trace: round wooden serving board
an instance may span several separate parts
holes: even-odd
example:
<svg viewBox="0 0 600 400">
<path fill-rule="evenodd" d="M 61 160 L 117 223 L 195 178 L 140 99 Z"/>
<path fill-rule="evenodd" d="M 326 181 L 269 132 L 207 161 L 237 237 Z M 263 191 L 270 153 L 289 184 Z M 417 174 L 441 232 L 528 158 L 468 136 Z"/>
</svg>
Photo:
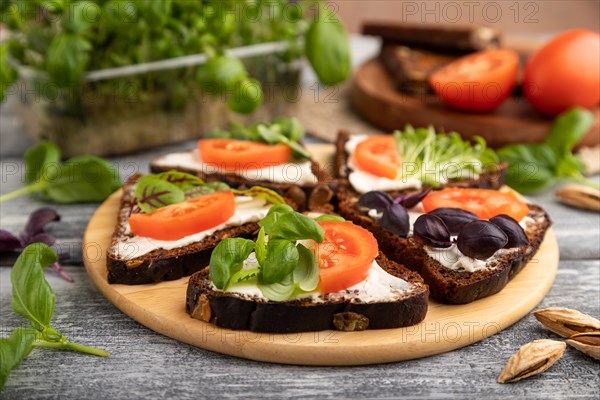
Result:
<svg viewBox="0 0 600 400">
<path fill-rule="evenodd" d="M 482 114 L 455 111 L 448 108 L 434 95 L 415 96 L 397 91 L 393 80 L 379 61 L 374 59 L 360 66 L 354 76 L 352 91 L 352 104 L 358 113 L 379 128 L 390 131 L 403 128 L 407 123 L 417 127 L 424 127 L 432 125 L 439 131 L 457 131 L 465 138 L 471 138 L 476 135 L 482 136 L 490 147 L 496 148 L 515 143 L 542 143 L 552 126 L 552 119 L 543 117 L 533 109 L 523 97 L 511 97 L 492 113 Z M 580 142 L 579 146 L 594 146 L 600 144 L 600 107 L 594 110 L 595 121 L 589 132 Z"/>
<path fill-rule="evenodd" d="M 528 313 L 542 300 L 554 281 L 558 269 L 559 251 L 555 236 L 550 230 L 533 260 L 500 293 L 466 305 L 450 306 L 430 301 L 428 314 L 423 322 L 415 326 L 397 329 L 364 331 L 348 333 L 335 331 L 310 332 L 293 334 L 274 334 L 227 330 L 192 318 L 185 312 L 185 298 L 188 278 L 153 284 L 128 286 L 107 283 L 106 251 L 109 246 L 117 217 L 121 193 L 119 190 L 103 203 L 94 214 L 85 232 L 83 248 L 85 267 L 91 279 L 108 300 L 130 317 L 156 332 L 204 349 L 248 359 L 280 363 L 310 365 L 355 365 L 383 363 L 419 358 L 450 351 L 470 344 L 497 333 L 516 322 Z M 323 165 L 332 157 L 334 149 L 332 145 L 312 145 L 308 147 Z"/>
</svg>

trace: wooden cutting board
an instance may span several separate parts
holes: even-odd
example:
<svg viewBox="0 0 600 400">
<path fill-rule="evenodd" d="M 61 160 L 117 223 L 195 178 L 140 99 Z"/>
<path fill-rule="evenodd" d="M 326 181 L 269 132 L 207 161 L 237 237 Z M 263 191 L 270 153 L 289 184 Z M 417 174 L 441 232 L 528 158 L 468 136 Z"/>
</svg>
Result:
<svg viewBox="0 0 600 400">
<path fill-rule="evenodd" d="M 432 125 L 439 131 L 457 131 L 465 138 L 471 138 L 476 135 L 484 137 L 490 147 L 496 148 L 515 143 L 539 143 L 544 140 L 551 127 L 552 119 L 543 117 L 532 108 L 524 98 L 511 97 L 492 113 L 480 114 L 455 111 L 448 108 L 435 96 L 415 96 L 398 92 L 392 79 L 380 62 L 376 59 L 367 62 L 358 68 L 354 77 L 351 97 L 353 106 L 360 115 L 379 128 L 389 131 L 401 129 L 408 123 L 416 127 L 424 127 Z M 596 108 L 594 111 L 595 119 L 594 125 L 578 146 L 594 146 L 600 144 L 600 108 Z"/>
<path fill-rule="evenodd" d="M 315 365 L 355 365 L 384 363 L 419 358 L 454 350 L 473 343 L 499 332 L 525 316 L 542 300 L 554 281 L 558 268 L 559 252 L 555 234 L 550 230 L 535 257 L 500 293 L 466 305 L 445 305 L 430 301 L 428 314 L 423 322 L 412 327 L 347 333 L 335 331 L 327 331 L 290 334 L 273 334 L 226 330 L 192 318 L 185 312 L 185 297 L 188 278 L 153 284 L 131 286 L 107 283 L 106 254 L 117 217 L 121 192 L 119 191 L 106 200 L 97 210 L 90 221 L 84 236 L 83 250 L 85 267 L 91 279 L 107 299 L 130 317 L 154 331 L 183 342 L 208 350 L 253 360 L 290 364 Z M 333 145 L 309 145 L 309 149 L 323 165 L 329 164 L 334 152 Z"/>
</svg>

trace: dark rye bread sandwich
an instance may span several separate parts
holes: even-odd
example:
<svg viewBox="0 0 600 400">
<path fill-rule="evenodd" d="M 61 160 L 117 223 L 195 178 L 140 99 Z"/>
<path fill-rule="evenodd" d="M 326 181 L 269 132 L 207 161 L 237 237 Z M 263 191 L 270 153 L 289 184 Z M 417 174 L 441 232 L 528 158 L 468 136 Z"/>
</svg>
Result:
<svg viewBox="0 0 600 400">
<path fill-rule="evenodd" d="M 306 210 L 328 212 L 333 211 L 332 200 L 337 187 L 336 183 L 329 175 L 313 158 L 303 145 L 304 129 L 296 119 L 279 117 L 271 121 L 245 126 L 233 123 L 229 130 L 218 130 L 206 133 L 199 141 L 196 149 L 188 151 L 163 155 L 153 160 L 150 165 L 151 171 L 156 173 L 175 169 L 197 175 L 203 180 L 224 182 L 234 188 L 248 188 L 252 186 L 262 186 L 273 190 L 294 201 L 299 211 Z"/>
<path fill-rule="evenodd" d="M 529 213 L 526 219 L 524 230 L 529 242 L 526 246 L 500 250 L 487 260 L 483 268 L 471 272 L 465 269 L 452 269 L 442 265 L 441 261 L 448 260 L 453 257 L 444 257 L 442 253 L 437 258 L 428 254 L 427 247 L 419 243 L 411 236 L 404 238 L 382 227 L 363 207 L 359 206 L 357 199 L 351 197 L 344 200 L 340 205 L 340 215 L 371 231 L 376 238 L 382 251 L 391 259 L 402 264 L 419 274 L 429 286 L 432 298 L 439 302 L 449 304 L 465 304 L 497 293 L 503 289 L 512 278 L 518 274 L 535 255 L 552 223 L 547 213 L 537 205 L 529 204 Z"/>
<path fill-rule="evenodd" d="M 326 212 L 333 212 L 332 200 L 337 189 L 337 182 L 314 160 L 310 159 L 310 170 L 315 178 L 315 182 L 304 182 L 300 184 L 296 184 L 293 178 L 295 171 L 289 170 L 292 177 L 289 183 L 281 182 L 275 182 L 265 179 L 249 179 L 234 173 L 214 172 L 208 173 L 199 166 L 188 160 L 193 160 L 196 156 L 196 150 L 191 151 L 164 155 L 152 160 L 150 167 L 151 172 L 156 173 L 165 172 L 171 170 L 177 170 L 195 175 L 208 182 L 223 182 L 234 188 L 247 189 L 253 186 L 262 186 L 275 191 L 293 202 L 297 210 L 302 211 L 306 210 Z M 178 156 L 183 158 L 186 162 L 176 162 L 172 160 Z"/>
<path fill-rule="evenodd" d="M 173 280 L 190 275 L 208 265 L 212 251 L 221 240 L 232 237 L 251 238 L 255 237 L 259 227 L 256 222 L 247 223 L 218 230 L 199 241 L 194 242 L 172 249 L 159 248 L 137 255 L 141 246 L 132 241 L 133 235 L 129 229 L 128 218 L 136 207 L 137 200 L 135 194 L 135 188 L 137 181 L 141 178 L 141 174 L 136 174 L 127 180 L 124 185 L 115 228 L 107 254 L 108 282 L 133 285 Z"/>
<path fill-rule="evenodd" d="M 335 176 L 339 181 L 339 186 L 338 195 L 340 200 L 347 197 L 355 197 L 357 193 L 348 180 L 351 170 L 349 166 L 349 160 L 350 156 L 346 150 L 346 146 L 349 140 L 353 136 L 350 132 L 342 130 L 338 134 L 335 144 L 336 148 L 335 161 L 334 159 Z M 461 179 L 450 179 L 446 182 L 441 184 L 439 188 L 450 187 L 498 189 L 504 185 L 508 165 L 504 161 L 492 166 L 488 166 L 481 174 L 475 178 Z M 394 196 L 402 193 L 405 190 L 391 190 L 390 193 Z"/>
<path fill-rule="evenodd" d="M 259 332 L 286 333 L 328 330 L 355 331 L 367 329 L 384 329 L 397 328 L 416 324 L 424 319 L 427 311 L 429 290 L 419 275 L 390 260 L 380 253 L 376 260 L 379 266 L 388 273 L 407 282 L 410 288 L 400 291 L 387 301 L 362 301 L 358 293 L 348 291 L 281 302 L 271 301 L 261 297 L 232 292 L 225 292 L 216 289 L 210 279 L 208 268 L 201 270 L 190 277 L 187 291 L 186 312 L 194 318 L 211 323 L 223 328 Z"/>
</svg>

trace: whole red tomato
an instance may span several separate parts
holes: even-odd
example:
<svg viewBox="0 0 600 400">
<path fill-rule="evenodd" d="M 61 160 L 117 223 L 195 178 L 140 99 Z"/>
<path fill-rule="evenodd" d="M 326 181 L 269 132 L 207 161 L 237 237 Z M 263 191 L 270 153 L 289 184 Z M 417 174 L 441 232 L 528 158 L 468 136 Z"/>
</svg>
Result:
<svg viewBox="0 0 600 400">
<path fill-rule="evenodd" d="M 523 88 L 525 96 L 538 111 L 547 115 L 554 116 L 572 107 L 577 106 L 592 108 L 600 102 L 600 34 L 587 30 L 572 30 L 559 35 L 535 53 L 528 61 L 525 68 L 523 78 Z"/>
</svg>

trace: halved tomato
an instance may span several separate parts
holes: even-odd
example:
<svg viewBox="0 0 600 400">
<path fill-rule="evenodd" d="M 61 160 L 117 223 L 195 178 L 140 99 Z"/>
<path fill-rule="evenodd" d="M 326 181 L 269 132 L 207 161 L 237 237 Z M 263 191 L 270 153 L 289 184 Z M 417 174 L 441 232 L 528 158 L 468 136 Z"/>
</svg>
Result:
<svg viewBox="0 0 600 400">
<path fill-rule="evenodd" d="M 232 217 L 235 211 L 235 199 L 232 191 L 222 191 L 190 199 L 180 203 L 169 205 L 146 214 L 134 214 L 129 217 L 129 224 L 132 233 L 139 236 L 168 241 L 172 241 L 213 228 L 225 222 Z"/>
<path fill-rule="evenodd" d="M 354 153 L 355 162 L 359 168 L 374 175 L 391 179 L 396 178 L 400 162 L 396 142 L 393 136 L 389 135 L 382 135 L 378 136 L 372 136 L 361 142 L 357 146 Z"/>
<path fill-rule="evenodd" d="M 482 219 L 489 219 L 497 215 L 506 214 L 519 221 L 529 214 L 529 208 L 526 203 L 520 200 L 510 193 L 505 193 L 493 190 L 480 189 L 447 188 L 440 191 L 434 191 L 427 195 L 423 200 L 423 207 L 425 212 L 429 212 L 441 207 L 458 208 L 472 212 Z"/>
<path fill-rule="evenodd" d="M 373 261 L 378 254 L 378 244 L 372 233 L 365 229 L 350 222 L 320 221 L 319 225 L 323 228 L 325 236 L 324 241 L 316 245 L 315 252 L 320 266 L 320 292 L 329 293 L 340 291 L 359 283 L 365 279 Z"/>
<path fill-rule="evenodd" d="M 519 65 L 519 56 L 515 51 L 506 49 L 499 49 L 474 53 L 460 58 L 434 72 L 429 79 L 430 85 L 437 95 L 447 104 L 455 109 L 479 112 L 488 112 L 496 108 L 510 96 L 516 83 Z"/>
<path fill-rule="evenodd" d="M 203 162 L 217 167 L 229 170 L 260 169 L 285 163 L 289 161 L 291 154 L 291 150 L 289 146 L 282 144 L 269 145 L 250 141 L 231 139 L 203 139 L 198 142 L 198 148 L 200 152 L 200 156 Z"/>
</svg>

